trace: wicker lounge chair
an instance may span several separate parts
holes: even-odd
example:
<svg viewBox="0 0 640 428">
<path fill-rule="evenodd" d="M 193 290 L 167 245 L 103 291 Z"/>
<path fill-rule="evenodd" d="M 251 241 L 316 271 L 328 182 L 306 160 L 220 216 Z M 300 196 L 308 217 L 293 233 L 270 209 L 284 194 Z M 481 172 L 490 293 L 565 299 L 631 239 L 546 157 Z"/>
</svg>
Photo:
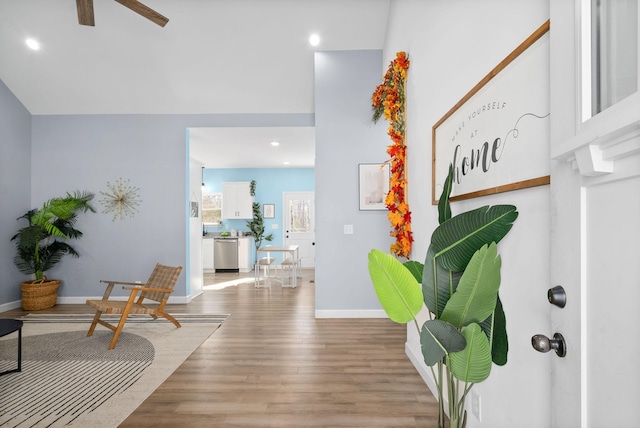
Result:
<svg viewBox="0 0 640 428">
<path fill-rule="evenodd" d="M 157 264 L 146 284 L 101 280 L 108 285 L 102 300 L 86 300 L 87 304 L 97 309 L 96 313 L 87 335 L 91 337 L 98 323 L 114 331 L 113 337 L 108 349 L 114 349 L 129 314 L 148 314 L 155 319 L 159 316 L 166 318 L 179 328 L 181 327 L 180 323 L 172 316 L 163 311 L 169 297 L 173 290 L 182 269 L 182 266 L 174 267 Z M 131 290 L 130 296 L 127 301 L 109 300 L 110 294 L 115 284 L 124 285 L 122 289 Z M 122 314 L 117 326 L 108 323 L 101 319 L 102 313 L 113 314 Z M 160 303 L 156 306 L 148 307 L 143 304 L 144 298 Z"/>
</svg>

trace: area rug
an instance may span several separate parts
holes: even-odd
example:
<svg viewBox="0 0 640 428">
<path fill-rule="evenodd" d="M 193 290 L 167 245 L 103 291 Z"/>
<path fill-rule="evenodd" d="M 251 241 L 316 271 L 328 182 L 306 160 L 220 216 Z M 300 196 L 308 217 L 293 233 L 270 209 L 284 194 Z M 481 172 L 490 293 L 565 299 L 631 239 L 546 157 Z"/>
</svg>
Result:
<svg viewBox="0 0 640 428">
<path fill-rule="evenodd" d="M 179 315 L 182 328 L 176 328 L 170 322 L 140 320 L 127 323 L 114 350 L 107 350 L 113 333 L 99 325 L 91 338 L 86 335 L 92 315 L 81 323 L 82 315 L 66 315 L 53 318 L 72 320 L 68 322 L 54 322 L 49 315 L 41 317 L 50 321 L 39 322 L 30 314 L 24 318 L 23 335 L 22 372 L 0 376 L 0 427 L 116 427 L 132 412 L 220 326 L 226 316 L 203 317 L 217 322 L 192 322 Z M 15 368 L 17 355 L 17 334 L 0 338 L 0 371 Z"/>
</svg>

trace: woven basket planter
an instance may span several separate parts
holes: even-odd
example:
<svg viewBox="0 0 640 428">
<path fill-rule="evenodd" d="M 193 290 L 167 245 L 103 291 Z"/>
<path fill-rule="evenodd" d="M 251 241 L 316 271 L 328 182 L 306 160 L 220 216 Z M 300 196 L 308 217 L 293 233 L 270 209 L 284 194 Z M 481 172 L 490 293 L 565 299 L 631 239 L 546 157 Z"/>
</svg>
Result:
<svg viewBox="0 0 640 428">
<path fill-rule="evenodd" d="M 57 301 L 57 290 L 60 284 L 60 280 L 46 280 L 41 283 L 36 283 L 36 280 L 21 282 L 22 300 L 22 308 L 25 310 L 39 310 L 53 307 Z"/>
</svg>

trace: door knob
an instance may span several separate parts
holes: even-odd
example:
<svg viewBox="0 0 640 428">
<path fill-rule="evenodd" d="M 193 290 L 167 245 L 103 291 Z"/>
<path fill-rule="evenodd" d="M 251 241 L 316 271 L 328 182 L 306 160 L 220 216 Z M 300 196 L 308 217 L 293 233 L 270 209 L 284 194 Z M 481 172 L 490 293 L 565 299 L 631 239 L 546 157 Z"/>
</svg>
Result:
<svg viewBox="0 0 640 428">
<path fill-rule="evenodd" d="M 555 333 L 552 340 L 546 336 L 542 334 L 537 334 L 531 337 L 531 341 L 533 348 L 539 352 L 546 353 L 550 351 L 550 350 L 554 350 L 559 357 L 566 357 L 566 343 L 564 337 L 559 333 Z"/>
</svg>

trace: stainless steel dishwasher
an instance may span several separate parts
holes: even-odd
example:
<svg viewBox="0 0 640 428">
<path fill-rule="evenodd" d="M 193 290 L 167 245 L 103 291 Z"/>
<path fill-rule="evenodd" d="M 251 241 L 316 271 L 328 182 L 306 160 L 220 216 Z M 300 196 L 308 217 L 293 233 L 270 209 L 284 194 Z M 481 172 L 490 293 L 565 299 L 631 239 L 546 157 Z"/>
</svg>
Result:
<svg viewBox="0 0 640 428">
<path fill-rule="evenodd" d="M 239 272 L 238 259 L 238 238 L 214 238 L 214 267 L 216 272 Z"/>
</svg>

